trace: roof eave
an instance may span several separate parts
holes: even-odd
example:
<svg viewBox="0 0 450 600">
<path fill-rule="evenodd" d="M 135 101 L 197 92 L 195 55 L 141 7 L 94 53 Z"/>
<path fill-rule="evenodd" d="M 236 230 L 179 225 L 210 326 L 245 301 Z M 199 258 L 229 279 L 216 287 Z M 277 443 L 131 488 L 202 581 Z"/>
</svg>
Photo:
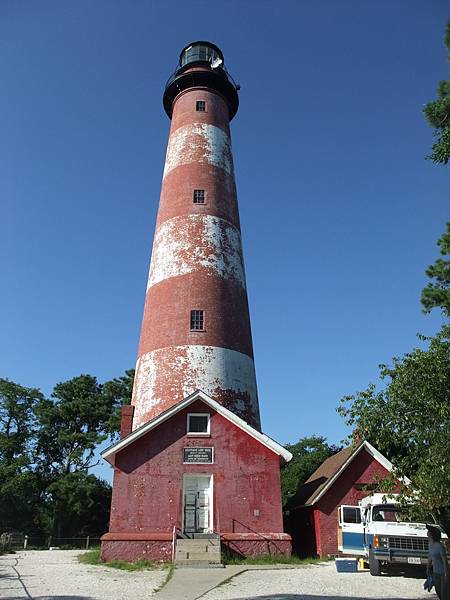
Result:
<svg viewBox="0 0 450 600">
<path fill-rule="evenodd" d="M 173 407 L 152 420 L 133 431 L 123 438 L 110 446 L 101 453 L 102 458 L 114 466 L 115 462 L 115 455 L 132 443 L 165 421 L 184 408 L 188 406 L 196 400 L 200 399 L 252 437 L 280 456 L 280 462 L 289 462 L 292 458 L 292 454 L 274 440 L 265 434 L 257 431 L 242 419 L 224 407 L 199 389 Z"/>
</svg>

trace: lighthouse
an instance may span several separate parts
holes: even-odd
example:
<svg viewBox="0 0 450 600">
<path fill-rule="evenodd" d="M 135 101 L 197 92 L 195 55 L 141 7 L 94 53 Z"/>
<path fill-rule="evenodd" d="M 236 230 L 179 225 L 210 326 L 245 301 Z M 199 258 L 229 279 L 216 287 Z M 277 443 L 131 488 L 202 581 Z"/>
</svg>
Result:
<svg viewBox="0 0 450 600">
<path fill-rule="evenodd" d="M 137 558 L 164 559 L 177 556 L 189 562 L 189 544 L 205 538 L 211 547 L 204 561 L 217 562 L 211 548 L 226 547 L 231 552 L 243 555 L 290 553 L 290 537 L 283 533 L 279 469 L 291 456 L 281 445 L 262 433 L 260 419 L 230 131 L 230 123 L 239 108 L 238 87 L 226 69 L 222 51 L 212 43 L 202 41 L 191 43 L 181 51 L 177 69 L 167 82 L 162 102 L 171 123 L 150 265 L 131 406 L 122 409 L 121 439 L 101 454 L 114 468 L 110 529 L 102 538 L 102 557 L 132 560 Z"/>
</svg>

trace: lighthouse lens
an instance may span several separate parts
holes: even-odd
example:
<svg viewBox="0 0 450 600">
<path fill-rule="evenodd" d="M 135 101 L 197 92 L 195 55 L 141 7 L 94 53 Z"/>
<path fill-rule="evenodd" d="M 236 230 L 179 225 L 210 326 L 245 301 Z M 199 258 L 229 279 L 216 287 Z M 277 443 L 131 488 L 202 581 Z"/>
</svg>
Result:
<svg viewBox="0 0 450 600">
<path fill-rule="evenodd" d="M 220 58 L 217 52 L 212 48 L 208 46 L 204 45 L 192 45 L 187 49 L 183 52 L 181 59 L 181 66 L 185 66 L 187 64 L 200 61 L 203 62 L 212 62 L 216 59 Z"/>
</svg>

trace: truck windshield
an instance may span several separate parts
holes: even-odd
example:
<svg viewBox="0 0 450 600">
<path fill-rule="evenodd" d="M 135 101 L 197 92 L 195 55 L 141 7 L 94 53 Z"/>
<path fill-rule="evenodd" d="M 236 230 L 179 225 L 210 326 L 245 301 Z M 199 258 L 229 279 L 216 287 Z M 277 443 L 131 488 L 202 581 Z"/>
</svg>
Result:
<svg viewBox="0 0 450 600">
<path fill-rule="evenodd" d="M 373 521 L 395 522 L 411 522 L 434 523 L 434 520 L 432 516 L 428 514 L 422 514 L 420 515 L 414 514 L 409 510 L 395 505 L 383 504 L 373 507 L 372 518 Z"/>
</svg>

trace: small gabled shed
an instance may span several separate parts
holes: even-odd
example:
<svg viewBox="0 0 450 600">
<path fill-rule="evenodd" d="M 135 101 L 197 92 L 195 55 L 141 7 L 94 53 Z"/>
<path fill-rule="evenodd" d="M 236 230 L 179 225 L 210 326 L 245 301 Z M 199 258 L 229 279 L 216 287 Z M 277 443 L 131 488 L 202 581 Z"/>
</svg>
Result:
<svg viewBox="0 0 450 600">
<path fill-rule="evenodd" d="M 344 449 L 325 460 L 300 488 L 287 504 L 288 518 L 288 530 L 292 537 L 294 551 L 303 556 L 319 556 L 336 555 L 338 551 L 338 508 L 342 505 L 354 505 L 378 488 L 379 484 L 393 469 L 393 464 L 366 440 Z"/>
</svg>

